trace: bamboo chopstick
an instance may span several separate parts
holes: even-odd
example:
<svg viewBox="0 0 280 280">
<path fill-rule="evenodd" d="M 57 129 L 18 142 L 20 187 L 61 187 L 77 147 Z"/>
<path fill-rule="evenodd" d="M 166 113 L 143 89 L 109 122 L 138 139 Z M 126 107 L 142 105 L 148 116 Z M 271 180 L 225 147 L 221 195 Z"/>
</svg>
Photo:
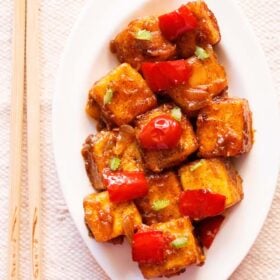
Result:
<svg viewBox="0 0 280 280">
<path fill-rule="evenodd" d="M 11 118 L 11 137 L 10 146 L 11 152 L 10 177 L 9 228 L 9 236 L 8 271 L 8 279 L 13 280 L 19 278 L 19 236 L 20 214 L 20 199 L 22 164 L 22 137 L 23 117 L 24 95 L 24 81 L 25 59 L 25 37 L 26 5 L 25 0 L 15 0 L 14 3 L 15 10 L 14 17 L 13 44 L 13 56 L 12 95 Z"/>
<path fill-rule="evenodd" d="M 42 274 L 41 267 L 41 191 L 40 168 L 40 100 L 39 75 L 38 46 L 38 15 L 39 5 L 38 0 L 27 0 L 27 21 L 26 44 L 26 59 L 27 100 L 27 127 L 28 135 L 27 139 L 28 145 L 28 178 L 29 200 L 29 213 L 31 245 L 31 265 L 32 279 L 35 280 L 41 279 Z"/>
</svg>

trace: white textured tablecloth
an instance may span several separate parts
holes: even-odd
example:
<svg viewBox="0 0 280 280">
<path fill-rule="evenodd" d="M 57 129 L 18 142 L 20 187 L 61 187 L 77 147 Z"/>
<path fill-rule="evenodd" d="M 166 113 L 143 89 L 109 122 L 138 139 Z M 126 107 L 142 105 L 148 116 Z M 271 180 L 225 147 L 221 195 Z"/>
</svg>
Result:
<svg viewBox="0 0 280 280">
<path fill-rule="evenodd" d="M 89 253 L 74 225 L 68 211 L 60 189 L 54 163 L 51 133 L 51 111 L 55 77 L 61 53 L 71 29 L 85 1 L 81 0 L 42 0 L 40 8 L 40 30 L 41 100 L 42 117 L 41 115 L 42 133 L 41 132 L 42 149 L 43 212 L 44 253 L 43 266 L 44 279 L 51 280 L 65 279 L 70 280 L 87 280 L 92 279 L 103 280 L 108 278 Z M 9 154 L 9 129 L 11 74 L 11 45 L 13 4 L 13 0 L 0 0 L 0 152 L 0 279 L 7 279 L 6 266 L 7 246 Z M 246 258 L 231 277 L 235 280 L 252 279 L 280 280 L 280 188 L 278 187 L 271 210 L 262 231 L 253 247 Z M 280 0 L 236 0 L 247 16 L 265 52 L 280 100 Z M 29 264 L 29 254 L 27 230 L 27 198 L 25 190 L 22 198 L 21 251 L 20 258 L 21 262 L 20 279 L 30 279 Z M 24 175 L 23 182 L 26 189 L 26 175 Z M 24 158 L 26 158 L 26 146 L 24 146 Z M 272 124 L 279 129 L 280 124 Z M 24 166 L 24 174 L 26 174 L 26 170 Z"/>
</svg>

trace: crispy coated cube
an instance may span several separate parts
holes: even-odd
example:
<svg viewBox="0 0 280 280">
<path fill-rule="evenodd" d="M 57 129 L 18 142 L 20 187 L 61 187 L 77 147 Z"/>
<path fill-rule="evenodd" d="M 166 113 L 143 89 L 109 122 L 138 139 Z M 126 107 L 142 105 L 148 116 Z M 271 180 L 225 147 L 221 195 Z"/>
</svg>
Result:
<svg viewBox="0 0 280 280">
<path fill-rule="evenodd" d="M 205 159 L 197 160 L 193 162 L 189 163 L 179 169 L 179 174 L 184 191 L 185 190 L 189 190 L 206 189 L 214 193 L 220 194 L 226 196 L 226 208 L 230 207 L 239 202 L 243 198 L 242 179 L 229 161 L 223 160 L 216 158 L 211 159 Z"/>
<path fill-rule="evenodd" d="M 89 93 L 89 97 L 86 110 L 90 116 L 96 118 L 100 110 L 101 114 L 99 118 L 107 119 L 107 122 L 118 126 L 130 123 L 137 115 L 142 114 L 155 107 L 157 103 L 155 96 L 148 86 L 146 82 L 139 73 L 128 64 L 124 63 L 97 82 L 95 83 Z M 97 108 L 98 105 L 99 111 Z"/>
<path fill-rule="evenodd" d="M 177 176 L 174 172 L 168 172 L 163 174 L 154 174 L 147 177 L 149 188 L 148 194 L 144 197 L 139 199 L 135 202 L 141 214 L 144 223 L 150 225 L 155 223 L 164 222 L 181 217 L 178 205 L 179 196 L 182 190 Z M 166 207 L 161 208 L 161 203 L 166 203 Z"/>
<path fill-rule="evenodd" d="M 133 202 L 126 202 L 117 204 L 110 202 L 108 192 L 106 191 L 99 193 L 94 193 L 89 195 L 84 199 L 84 203 L 85 221 L 92 234 L 97 241 L 101 242 L 105 242 L 111 240 L 115 238 L 129 233 L 129 231 L 133 231 L 135 226 L 141 225 L 141 217 L 136 207 Z"/>
<path fill-rule="evenodd" d="M 208 8 L 207 4 L 203 1 L 194 1 L 196 2 L 191 2 L 186 5 L 194 14 L 198 21 L 198 25 L 196 29 L 192 31 L 186 33 L 178 39 L 176 43 L 177 45 L 177 50 L 180 56 L 187 58 L 194 54 L 195 49 L 196 45 L 200 45 L 204 46 L 208 44 L 212 45 L 216 45 L 221 39 L 219 27 L 216 19 L 212 11 Z"/>
<path fill-rule="evenodd" d="M 120 158 L 120 164 L 117 170 L 124 171 L 143 171 L 143 166 L 140 152 L 137 145 L 133 128 L 127 125 L 125 125 L 112 131 L 102 131 L 95 135 L 91 135 L 87 138 L 82 150 L 82 154 L 84 158 L 86 170 L 91 183 L 96 190 L 104 190 L 105 188 L 102 181 L 104 169 L 108 169 L 109 167 L 110 160 L 115 157 Z"/>
<path fill-rule="evenodd" d="M 151 16 L 137 19 L 131 22 L 126 29 L 117 35 L 115 39 L 111 43 L 111 49 L 117 56 L 120 62 L 127 62 L 139 71 L 142 62 L 147 61 L 160 61 L 167 60 L 175 56 L 176 52 L 176 48 L 174 44 L 165 39 L 161 34 L 157 17 Z M 144 32 L 148 31 L 145 36 L 150 36 L 150 38 L 144 39 L 139 38 L 139 34 L 144 31 Z"/>
<path fill-rule="evenodd" d="M 234 98 L 222 98 L 211 102 L 208 106 L 202 109 L 197 120 L 197 134 L 199 142 L 199 153 L 201 157 L 218 157 L 216 156 L 228 157 L 237 156 L 250 151 L 253 142 L 252 121 L 251 113 L 249 107 L 248 101 L 244 99 Z"/>
<path fill-rule="evenodd" d="M 179 142 L 175 148 L 164 150 L 155 150 L 141 149 L 143 158 L 145 162 L 145 166 L 149 169 L 154 172 L 160 172 L 164 169 L 169 168 L 175 166 L 179 164 L 183 161 L 191 154 L 196 151 L 197 147 L 197 141 L 191 124 L 187 118 L 183 114 L 180 122 L 183 132 L 181 138 Z M 171 115 L 172 110 L 175 106 L 171 104 L 165 104 L 161 106 L 142 115 L 137 118 L 136 125 L 136 137 L 139 142 L 139 136 L 143 128 L 154 118 L 158 116 L 167 114 Z"/>
<path fill-rule="evenodd" d="M 210 45 L 206 49 L 209 55 L 209 59 L 201 60 L 194 56 L 188 59 L 187 61 L 192 67 L 192 72 L 191 76 L 189 80 L 186 84 L 176 86 L 170 89 L 167 93 L 173 100 L 177 104 L 183 109 L 186 114 L 191 115 L 198 110 L 206 106 L 212 99 L 214 97 L 222 93 L 226 89 L 228 85 L 227 80 L 226 73 L 223 66 L 218 62 L 217 57 Z"/>
<path fill-rule="evenodd" d="M 193 228 L 189 218 L 185 217 L 171 220 L 168 222 L 155 224 L 151 226 L 145 230 L 155 230 L 162 231 L 169 240 L 173 240 L 177 238 L 186 238 L 187 241 L 184 247 L 180 248 L 176 248 L 172 245 L 172 241 L 167 245 L 168 254 L 166 256 L 165 261 L 161 264 L 139 264 L 139 266 L 143 275 L 146 279 L 164 276 L 171 276 L 179 273 L 183 271 L 188 266 L 194 264 L 202 264 L 205 258 L 200 247 L 198 245 L 195 237 L 193 234 Z"/>
</svg>

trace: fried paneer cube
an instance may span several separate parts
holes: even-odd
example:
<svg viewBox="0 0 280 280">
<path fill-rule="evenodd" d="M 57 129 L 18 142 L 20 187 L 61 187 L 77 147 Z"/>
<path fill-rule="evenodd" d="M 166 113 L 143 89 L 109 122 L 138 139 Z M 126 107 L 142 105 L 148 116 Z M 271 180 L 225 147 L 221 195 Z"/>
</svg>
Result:
<svg viewBox="0 0 280 280">
<path fill-rule="evenodd" d="M 210 45 L 205 49 L 209 55 L 208 59 L 201 60 L 195 56 L 192 57 L 186 60 L 188 64 L 192 67 L 192 73 L 187 83 L 180 85 L 174 87 L 167 91 L 167 93 L 173 100 L 177 104 L 182 108 L 185 113 L 189 115 L 193 115 L 198 110 L 204 107 L 216 96 L 222 93 L 228 86 L 226 73 L 224 67 L 218 62 L 217 57 Z"/>
<path fill-rule="evenodd" d="M 178 204 L 179 197 L 182 190 L 177 175 L 173 172 L 168 172 L 161 174 L 154 174 L 147 177 L 149 189 L 148 193 L 145 197 L 137 199 L 135 202 L 141 214 L 144 223 L 150 225 L 155 223 L 164 222 L 181 217 Z"/>
<path fill-rule="evenodd" d="M 119 161 L 119 165 L 117 169 L 121 171 L 144 171 L 140 152 L 135 138 L 134 129 L 128 125 L 124 125 L 119 128 L 112 131 L 102 131 L 94 135 L 90 135 L 86 140 L 82 150 L 82 154 L 84 158 L 86 170 L 92 186 L 97 190 L 102 190 L 106 189 L 103 183 L 103 171 L 110 168 L 110 161 L 115 158 Z"/>
<path fill-rule="evenodd" d="M 183 218 L 175 219 L 171 220 L 165 223 L 161 223 L 155 224 L 149 227 L 148 226 L 148 230 L 154 230 L 163 232 L 169 242 L 166 246 L 168 252 L 165 257 L 164 262 L 159 264 L 148 264 L 140 263 L 139 267 L 144 277 L 147 279 L 164 276 L 171 276 L 183 272 L 186 267 L 193 264 L 202 264 L 205 258 L 200 247 L 199 247 L 196 239 L 193 233 L 193 227 L 188 217 L 181 217 Z M 176 246 L 179 240 L 185 240 L 185 244 L 181 243 L 180 246 Z"/>
<path fill-rule="evenodd" d="M 180 139 L 176 147 L 171 149 L 161 150 L 154 150 L 141 148 L 143 158 L 145 163 L 145 167 L 150 170 L 154 172 L 160 172 L 164 169 L 169 168 L 175 166 L 179 164 L 183 161 L 191 154 L 196 151 L 198 147 L 196 137 L 193 130 L 192 126 L 188 119 L 182 114 L 181 118 L 180 123 L 182 130 L 182 134 Z M 172 104 L 165 104 L 144 114 L 138 117 L 136 121 L 135 132 L 136 130 L 136 137 L 140 145 L 141 145 L 139 138 L 142 130 L 150 121 L 156 117 L 163 115 L 170 115 L 172 118 L 172 110 L 176 107 Z"/>
<path fill-rule="evenodd" d="M 186 6 L 192 11 L 198 20 L 198 36 L 199 42 L 214 45 L 218 43 L 221 39 L 221 37 L 219 27 L 215 16 L 204 1 L 192 1 L 194 2 L 189 2 Z"/>
<path fill-rule="evenodd" d="M 222 98 L 211 102 L 211 103 L 200 111 L 197 121 L 197 135 L 199 143 L 199 155 L 202 157 L 229 157 L 238 156 L 247 152 L 251 149 L 253 142 L 252 119 L 251 113 L 248 102 L 247 100 L 238 98 Z"/>
<path fill-rule="evenodd" d="M 126 29 L 117 35 L 115 39 L 111 43 L 111 48 L 112 52 L 116 54 L 118 58 L 121 63 L 126 62 L 130 64 L 133 67 L 139 70 L 142 62 L 147 61 L 162 61 L 167 60 L 175 56 L 176 52 L 176 46 L 164 38 L 160 31 L 159 25 L 158 18 L 153 16 L 141 18 L 135 20 L 130 23 Z"/>
<path fill-rule="evenodd" d="M 195 50 L 197 44 L 198 45 L 203 46 L 208 44 L 212 45 L 216 45 L 221 39 L 219 27 L 216 19 L 212 11 L 208 8 L 207 4 L 203 1 L 193 1 L 195 2 L 190 2 L 186 5 L 193 13 L 196 17 L 198 21 L 198 25 L 196 29 L 192 31 L 185 33 L 176 41 L 178 54 L 183 57 L 187 58 L 193 55 Z"/>
<path fill-rule="evenodd" d="M 233 166 L 229 161 L 216 158 L 206 159 L 197 160 L 187 164 L 180 168 L 179 173 L 180 179 L 184 190 L 189 190 L 206 189 L 211 192 L 226 196 L 226 200 L 225 207 L 227 208 L 232 206 L 240 201 L 243 197 L 242 180 L 238 173 Z"/>
<path fill-rule="evenodd" d="M 110 202 L 108 192 L 106 191 L 104 192 L 91 194 L 86 197 L 85 198 L 83 203 L 85 215 L 85 222 L 92 234 L 95 239 L 100 242 L 105 242 L 126 234 L 129 231 L 135 227 L 140 225 L 142 221 L 139 213 L 136 207 L 133 202 L 125 202 L 117 204 Z"/>
<path fill-rule="evenodd" d="M 130 123 L 137 115 L 142 114 L 156 106 L 157 102 L 155 96 L 148 86 L 146 82 L 139 73 L 128 64 L 124 63 L 94 84 L 90 91 L 86 110 L 90 116 L 95 117 L 97 116 L 99 111 L 101 112 L 100 118 L 104 119 L 113 125 L 118 126 Z"/>
</svg>

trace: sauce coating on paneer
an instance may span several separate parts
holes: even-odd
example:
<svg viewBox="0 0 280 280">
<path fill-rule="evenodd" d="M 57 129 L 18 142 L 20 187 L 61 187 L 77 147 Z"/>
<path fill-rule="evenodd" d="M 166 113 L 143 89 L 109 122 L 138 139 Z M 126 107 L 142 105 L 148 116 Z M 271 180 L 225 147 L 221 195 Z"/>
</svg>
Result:
<svg viewBox="0 0 280 280">
<path fill-rule="evenodd" d="M 196 137 L 193 130 L 192 126 L 188 119 L 182 114 L 179 122 L 182 129 L 182 133 L 179 142 L 175 148 L 163 150 L 159 150 L 141 149 L 146 168 L 154 172 L 160 172 L 164 169 L 175 166 L 179 164 L 187 158 L 191 154 L 196 151 L 197 147 L 198 147 Z M 176 106 L 169 104 L 165 104 L 161 106 L 142 115 L 137 118 L 135 128 L 137 141 L 139 142 L 139 136 L 144 127 L 154 118 L 161 115 L 170 115 L 172 118 L 172 111 Z"/>
<path fill-rule="evenodd" d="M 103 173 L 107 168 L 108 170 L 112 169 L 112 161 L 116 161 L 115 165 L 113 169 L 121 171 L 144 171 L 140 152 L 136 142 L 133 128 L 127 125 L 126 125 L 112 131 L 102 131 L 95 135 L 91 135 L 87 138 L 82 150 L 82 154 L 84 158 L 87 173 L 92 185 L 97 190 L 102 190 L 106 189 L 103 183 Z"/>
<path fill-rule="evenodd" d="M 234 98 L 222 98 L 211 102 L 211 103 L 200 111 L 197 121 L 197 135 L 199 143 L 199 153 L 201 157 L 231 157 L 240 155 L 250 151 L 253 143 L 252 118 L 249 106 L 248 101 L 244 99 Z"/>
<path fill-rule="evenodd" d="M 134 232 L 134 227 L 141 224 L 142 220 L 140 215 L 136 207 L 133 202 L 126 202 L 117 204 L 110 202 L 108 192 L 94 193 L 86 196 L 83 203 L 85 215 L 85 221 L 94 238 L 100 242 L 105 242 L 126 234 L 130 235 Z"/>
<path fill-rule="evenodd" d="M 214 45 L 218 43 L 221 39 L 221 37 L 219 27 L 215 16 L 212 11 L 208 8 L 207 4 L 203 1 L 192 1 L 194 2 L 189 2 L 186 6 L 192 11 L 198 20 L 198 37 L 199 43 L 204 43 Z"/>
<path fill-rule="evenodd" d="M 147 279 L 163 276 L 170 276 L 178 274 L 184 270 L 188 265 L 195 264 L 199 265 L 203 263 L 205 258 L 201 250 L 193 233 L 193 227 L 188 217 L 182 217 L 184 218 L 174 219 L 164 223 L 160 223 L 152 225 L 149 227 L 144 227 L 143 230 L 146 231 L 154 231 L 154 230 L 162 232 L 168 241 L 167 240 L 164 262 L 156 264 L 150 263 L 140 263 L 139 267 L 144 277 Z"/>
<path fill-rule="evenodd" d="M 198 24 L 197 28 L 193 31 L 187 32 L 180 37 L 176 42 L 178 55 L 182 57 L 187 58 L 193 55 L 195 51 L 196 45 L 204 46 L 208 44 L 212 45 L 216 45 L 221 39 L 219 27 L 216 19 L 212 11 L 208 8 L 207 4 L 203 1 L 196 1 L 194 2 L 190 2 L 185 6 L 196 16 Z"/>
<path fill-rule="evenodd" d="M 202 60 L 194 56 L 186 60 L 192 69 L 192 73 L 187 83 L 180 85 L 174 87 L 167 91 L 167 94 L 172 98 L 175 103 L 181 107 L 186 114 L 191 115 L 207 105 L 212 99 L 214 97 L 222 93 L 228 86 L 226 73 L 223 66 L 218 62 L 217 57 L 210 45 L 205 49 L 210 57 Z"/>
<path fill-rule="evenodd" d="M 148 194 L 144 197 L 136 200 L 135 202 L 141 214 L 144 223 L 150 225 L 155 223 L 164 222 L 181 217 L 179 209 L 178 204 L 179 197 L 182 191 L 177 175 L 173 172 L 167 172 L 167 173 L 151 175 L 147 177 L 149 188 Z"/>
<path fill-rule="evenodd" d="M 242 180 L 238 173 L 234 168 L 232 164 L 228 161 L 216 158 L 211 159 L 203 159 L 192 162 L 185 165 L 179 169 L 179 174 L 181 181 L 182 186 L 184 190 L 207 190 L 215 194 L 224 195 L 226 198 L 225 207 L 227 208 L 232 206 L 242 200 L 243 196 Z"/>
<path fill-rule="evenodd" d="M 89 93 L 89 98 L 86 110 L 92 117 L 96 118 L 98 110 L 94 107 L 98 106 L 101 113 L 102 114 L 98 117 L 103 119 L 113 126 L 118 126 L 132 122 L 137 115 L 142 114 L 156 106 L 157 102 L 155 96 L 148 86 L 146 82 L 139 73 L 128 64 L 124 63 L 118 67 L 94 84 Z"/>
<path fill-rule="evenodd" d="M 175 56 L 176 52 L 176 46 L 164 38 L 160 31 L 158 22 L 158 18 L 153 16 L 149 16 L 132 21 L 125 30 L 118 34 L 115 39 L 111 43 L 111 48 L 112 52 L 116 54 L 118 58 L 121 63 L 126 62 L 130 64 L 133 67 L 139 70 L 142 62 L 147 61 L 162 61 L 170 59 Z"/>
</svg>

